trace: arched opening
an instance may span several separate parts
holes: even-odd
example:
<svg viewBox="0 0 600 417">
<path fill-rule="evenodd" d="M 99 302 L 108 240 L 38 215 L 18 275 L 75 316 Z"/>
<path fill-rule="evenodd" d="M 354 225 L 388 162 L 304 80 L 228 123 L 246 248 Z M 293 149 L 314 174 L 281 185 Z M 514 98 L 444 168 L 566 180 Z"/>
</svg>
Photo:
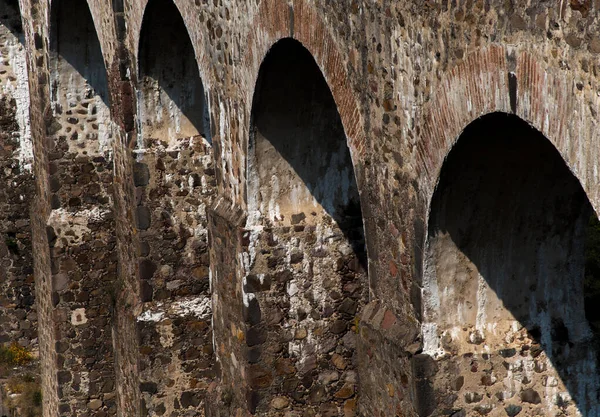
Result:
<svg viewBox="0 0 600 417">
<path fill-rule="evenodd" d="M 141 139 L 144 143 L 139 144 L 144 148 L 152 146 L 152 141 L 161 141 L 167 145 L 174 139 L 202 135 L 210 142 L 208 107 L 205 103 L 205 93 L 199 72 L 193 46 L 181 15 L 172 0 L 150 0 L 146 9 L 140 37 L 138 63 L 140 83 L 140 108 L 139 115 Z"/>
<path fill-rule="evenodd" d="M 424 283 L 424 336 L 425 352 L 439 359 L 440 378 L 433 385 L 444 384 L 445 397 L 425 407 L 425 415 L 440 406 L 466 410 L 466 415 L 501 407 L 509 414 L 522 410 L 523 415 L 533 415 L 543 406 L 546 416 L 557 413 L 595 415 L 598 411 L 597 343 L 593 323 L 599 318 L 586 314 L 587 306 L 597 294 L 589 291 L 589 286 L 599 285 L 589 270 L 586 281 L 586 235 L 596 217 L 584 191 L 555 148 L 543 135 L 515 116 L 495 112 L 476 120 L 467 127 L 446 159 L 431 203 Z M 441 377 L 445 372 L 453 377 Z"/>
<path fill-rule="evenodd" d="M 23 33 L 20 8 L 18 0 L 0 0 L 0 25 L 4 26 L 16 36 L 18 37 L 21 42 Z"/>
<path fill-rule="evenodd" d="M 51 99 L 54 118 L 51 125 L 47 127 L 47 133 L 53 142 L 51 169 L 52 208 L 75 210 L 99 204 L 106 204 L 109 200 L 109 190 L 103 177 L 111 176 L 112 165 L 110 160 L 112 151 L 108 85 L 104 60 L 92 17 L 86 1 L 75 0 L 55 0 L 52 5 L 50 35 L 50 65 Z M 76 178 L 80 171 L 90 175 Z M 73 164 L 73 158 L 78 158 L 77 164 Z"/>
<path fill-rule="evenodd" d="M 55 104 L 54 110 L 57 115 L 72 116 L 69 124 L 77 125 L 77 129 L 72 127 L 69 133 L 79 130 L 85 134 L 76 136 L 80 140 L 98 140 L 97 135 L 93 135 L 92 131 L 100 130 L 97 126 L 102 113 L 107 113 L 108 99 L 108 89 L 107 74 L 100 44 L 91 14 L 86 2 L 75 0 L 57 0 L 52 4 L 50 50 L 52 93 L 52 99 Z M 74 123 L 76 118 L 79 123 Z"/>
<path fill-rule="evenodd" d="M 294 225 L 299 217 L 303 217 L 303 223 L 314 225 L 322 223 L 325 216 L 340 224 L 340 229 L 350 231 L 361 230 L 362 222 L 358 193 L 351 158 L 339 113 L 328 86 L 312 56 L 299 42 L 286 38 L 274 45 L 262 64 L 253 103 L 251 141 L 252 163 L 248 198 L 252 209 L 261 212 L 271 223 L 279 225 Z M 361 237 L 354 239 L 350 236 L 350 241 L 361 242 Z"/>
<path fill-rule="evenodd" d="M 210 206 L 215 184 L 212 153 L 209 137 L 210 125 L 204 98 L 204 90 L 192 44 L 182 18 L 172 0 L 150 0 L 145 12 L 141 32 L 139 56 L 140 81 L 139 92 L 140 135 L 142 142 L 136 151 L 137 159 L 134 171 L 134 180 L 140 196 L 137 209 L 139 230 L 142 243 L 140 268 L 142 300 L 148 302 L 201 294 L 208 291 L 208 248 L 206 228 L 206 208 Z"/>
<path fill-rule="evenodd" d="M 137 322 L 140 347 L 139 372 L 141 396 L 145 409 L 151 415 L 180 415 L 186 409 L 203 410 L 207 390 L 215 378 L 210 298 L 207 208 L 211 207 L 215 189 L 212 147 L 210 141 L 210 127 L 204 89 L 193 45 L 181 14 L 173 0 L 149 0 L 145 10 L 140 33 L 138 57 L 138 140 L 133 171 L 137 206 L 137 226 L 140 245 L 138 254 L 140 295 L 144 310 Z M 163 342 L 165 329 L 172 335 L 168 343 Z"/>
<path fill-rule="evenodd" d="M 283 39 L 273 46 L 261 66 L 253 101 L 249 151 L 248 194 L 249 217 L 247 227 L 251 230 L 249 275 L 246 279 L 245 291 L 248 299 L 246 317 L 249 326 L 247 343 L 252 368 L 275 369 L 283 363 L 295 368 L 300 377 L 276 372 L 270 375 L 268 387 L 276 387 L 277 395 L 287 396 L 293 407 L 308 407 L 330 413 L 353 395 L 353 382 L 340 378 L 333 381 L 319 381 L 317 376 L 322 372 L 336 374 L 341 367 L 350 371 L 354 368 L 353 326 L 356 313 L 362 305 L 366 283 L 364 236 L 359 196 L 346 136 L 333 96 L 318 66 L 309 51 L 294 39 Z M 252 391 L 251 409 L 259 411 L 268 408 L 268 394 L 264 386 Z M 294 395 L 284 392 L 282 386 L 293 386 Z M 345 388 L 349 396 L 334 395 Z"/>
<path fill-rule="evenodd" d="M 53 113 L 52 122 L 46 124 L 47 139 L 45 149 L 47 155 L 51 212 L 44 219 L 48 236 L 49 252 L 48 271 L 43 263 L 38 274 L 36 291 L 44 307 L 40 312 L 40 344 L 44 389 L 44 404 L 50 414 L 86 411 L 91 400 L 98 405 L 95 412 L 107 415 L 116 415 L 115 376 L 113 341 L 113 312 L 116 291 L 117 259 L 112 192 L 113 179 L 112 140 L 112 124 L 110 116 L 107 74 L 101 46 L 87 0 L 53 0 L 50 11 L 49 56 L 50 99 Z M 48 273 L 51 279 L 42 279 Z M 59 318 L 58 311 L 65 315 Z"/>
</svg>

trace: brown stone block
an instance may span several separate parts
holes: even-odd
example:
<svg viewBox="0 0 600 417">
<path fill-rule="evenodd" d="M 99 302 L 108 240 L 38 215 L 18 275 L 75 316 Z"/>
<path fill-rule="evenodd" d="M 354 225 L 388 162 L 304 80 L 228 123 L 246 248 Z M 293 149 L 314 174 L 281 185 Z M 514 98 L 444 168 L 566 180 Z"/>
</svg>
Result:
<svg viewBox="0 0 600 417">
<path fill-rule="evenodd" d="M 278 358 L 275 362 L 275 370 L 277 375 L 279 376 L 290 375 L 295 373 L 296 371 L 294 364 L 290 358 Z"/>
<path fill-rule="evenodd" d="M 257 389 L 262 388 L 266 388 L 271 385 L 273 381 L 273 377 L 272 372 L 268 370 L 263 368 L 260 364 L 254 364 L 249 367 L 248 370 L 249 381 L 250 387 Z"/>
<path fill-rule="evenodd" d="M 354 384 L 348 383 L 346 383 L 342 388 L 335 393 L 335 398 L 341 399 L 345 399 L 349 398 L 353 396 L 355 391 L 355 387 Z"/>
</svg>

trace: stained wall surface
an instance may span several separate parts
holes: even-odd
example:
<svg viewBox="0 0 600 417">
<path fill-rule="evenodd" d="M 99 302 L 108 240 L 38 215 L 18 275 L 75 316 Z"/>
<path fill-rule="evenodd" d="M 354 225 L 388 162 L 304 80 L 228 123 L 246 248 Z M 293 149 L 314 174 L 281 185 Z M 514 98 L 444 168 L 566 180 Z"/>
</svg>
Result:
<svg viewBox="0 0 600 417">
<path fill-rule="evenodd" d="M 519 409 L 526 415 L 534 415 L 538 409 L 549 415 L 564 413 L 575 416 L 578 408 L 590 415 L 597 414 L 597 349 L 594 332 L 585 312 L 595 310 L 586 305 L 586 292 L 592 290 L 585 282 L 585 245 L 592 209 L 579 183 L 547 140 L 530 126 L 513 116 L 498 113 L 485 116 L 469 125 L 462 134 L 445 163 L 431 206 L 424 276 L 423 353 L 438 359 L 438 374 L 444 382 L 437 380 L 430 386 L 455 407 L 463 407 L 470 414 L 498 408 L 515 411 Z"/>
<path fill-rule="evenodd" d="M 29 213 L 34 185 L 32 171 L 33 157 L 28 109 L 29 105 L 24 39 L 18 5 L 10 2 L 2 2 L 0 6 L 2 13 L 0 17 L 0 132 L 1 142 L 0 157 L 2 190 L 0 192 L 0 213 L 1 230 L 0 251 L 2 255 L 0 278 L 2 310 L 0 314 L 0 338 L 3 344 L 19 343 L 37 353 L 37 316 L 35 304 L 31 228 Z"/>
<path fill-rule="evenodd" d="M 454 0 L 443 2 L 264 0 L 177 0 L 53 1 L 7 0 L 0 2 L 0 185 L 1 343 L 17 342 L 39 352 L 45 416 L 330 415 L 596 415 L 599 384 L 595 380 L 594 326 L 584 304 L 591 296 L 589 234 L 600 208 L 598 107 L 599 1 L 591 0 L 529 2 Z M 482 126 L 502 114 L 509 125 Z"/>
<path fill-rule="evenodd" d="M 337 413 L 338 409 L 355 407 L 356 367 L 356 314 L 366 298 L 366 258 L 359 196 L 345 134 L 333 97 L 310 53 L 298 41 L 283 39 L 274 46 L 261 66 L 253 104 L 249 151 L 248 217 L 246 227 L 249 238 L 249 257 L 244 261 L 248 272 L 244 279 L 244 312 L 248 330 L 246 342 L 251 381 L 252 411 L 265 414 L 272 410 L 289 409 L 315 413 Z"/>
</svg>

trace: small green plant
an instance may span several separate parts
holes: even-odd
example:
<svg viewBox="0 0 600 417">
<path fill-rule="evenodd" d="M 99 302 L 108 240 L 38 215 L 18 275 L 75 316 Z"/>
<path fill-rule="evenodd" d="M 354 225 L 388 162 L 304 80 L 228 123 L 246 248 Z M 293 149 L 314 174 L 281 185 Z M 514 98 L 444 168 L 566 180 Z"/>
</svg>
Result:
<svg viewBox="0 0 600 417">
<path fill-rule="evenodd" d="M 29 364 L 33 359 L 32 355 L 27 348 L 21 346 L 16 343 L 12 343 L 9 347 L 4 346 L 0 346 L 0 364 L 11 366 L 23 366 Z"/>
<path fill-rule="evenodd" d="M 228 407 L 231 405 L 233 398 L 233 393 L 231 389 L 226 389 L 222 392 L 221 397 L 221 399 L 224 405 Z"/>
<path fill-rule="evenodd" d="M 14 342 L 9 345 L 0 345 L 0 377 L 7 379 L 0 385 L 5 401 L 5 406 L 9 409 L 9 415 L 25 417 L 40 417 L 42 414 L 42 396 L 39 378 L 31 366 L 34 361 L 32 353 L 25 347 Z"/>
</svg>

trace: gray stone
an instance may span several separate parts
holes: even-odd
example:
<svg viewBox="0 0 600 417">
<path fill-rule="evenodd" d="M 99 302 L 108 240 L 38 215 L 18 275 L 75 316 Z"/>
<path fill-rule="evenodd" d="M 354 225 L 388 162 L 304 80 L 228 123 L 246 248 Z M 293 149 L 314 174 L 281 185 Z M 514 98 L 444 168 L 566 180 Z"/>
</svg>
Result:
<svg viewBox="0 0 600 417">
<path fill-rule="evenodd" d="M 541 403 L 541 398 L 538 392 L 531 388 L 530 388 L 523 390 L 520 395 L 522 400 L 525 402 L 533 404 L 537 404 Z"/>
<path fill-rule="evenodd" d="M 508 417 L 514 417 L 518 415 L 522 410 L 522 407 L 514 404 L 508 404 L 504 409 Z"/>
</svg>

